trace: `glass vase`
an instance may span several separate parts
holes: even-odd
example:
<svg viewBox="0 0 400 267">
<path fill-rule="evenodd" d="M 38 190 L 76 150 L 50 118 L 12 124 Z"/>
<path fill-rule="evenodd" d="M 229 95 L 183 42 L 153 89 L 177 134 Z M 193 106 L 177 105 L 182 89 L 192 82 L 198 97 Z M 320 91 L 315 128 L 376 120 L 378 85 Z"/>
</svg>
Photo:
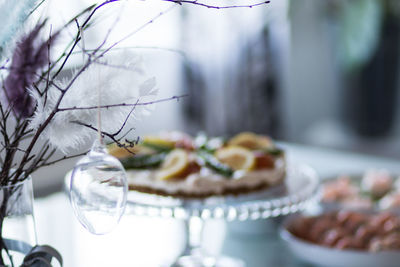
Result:
<svg viewBox="0 0 400 267">
<path fill-rule="evenodd" d="M 24 180 L 12 185 L 0 186 L 0 266 L 20 266 L 26 254 L 30 251 L 31 247 L 37 244 L 33 209 L 33 193 L 31 176 Z"/>
</svg>

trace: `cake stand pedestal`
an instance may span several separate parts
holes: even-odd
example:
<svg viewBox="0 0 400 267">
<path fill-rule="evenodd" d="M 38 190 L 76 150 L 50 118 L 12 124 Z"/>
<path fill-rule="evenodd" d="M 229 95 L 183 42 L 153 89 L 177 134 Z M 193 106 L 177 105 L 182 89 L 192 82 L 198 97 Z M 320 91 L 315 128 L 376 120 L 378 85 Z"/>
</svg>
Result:
<svg viewBox="0 0 400 267">
<path fill-rule="evenodd" d="M 202 250 L 201 245 L 202 235 L 203 231 L 204 220 L 197 216 L 198 217 L 192 217 L 185 221 L 185 227 L 187 240 L 186 241 L 186 246 L 182 253 L 176 260 L 172 267 L 212 267 L 216 266 L 221 267 L 245 267 L 245 264 L 242 260 L 220 255 L 217 257 L 208 254 Z"/>
<path fill-rule="evenodd" d="M 241 260 L 225 256 L 211 256 L 201 250 L 201 241 L 203 225 L 204 221 L 211 219 L 222 219 L 228 222 L 236 220 L 242 221 L 272 218 L 297 212 L 304 209 L 306 205 L 316 197 L 318 185 L 318 177 L 313 169 L 304 165 L 289 165 L 287 169 L 286 179 L 284 184 L 279 186 L 258 192 L 237 196 L 211 197 L 204 199 L 185 199 L 181 198 L 165 197 L 131 191 L 128 195 L 128 203 L 125 214 L 128 214 L 174 218 L 184 220 L 187 239 L 185 249 L 172 265 L 174 267 L 244 267 L 245 263 Z"/>
</svg>

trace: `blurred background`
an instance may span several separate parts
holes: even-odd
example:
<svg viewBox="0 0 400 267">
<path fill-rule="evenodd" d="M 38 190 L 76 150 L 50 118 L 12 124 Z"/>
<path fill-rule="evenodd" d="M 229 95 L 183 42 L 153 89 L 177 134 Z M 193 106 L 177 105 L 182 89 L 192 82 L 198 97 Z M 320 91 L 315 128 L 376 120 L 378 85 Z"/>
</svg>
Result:
<svg viewBox="0 0 400 267">
<path fill-rule="evenodd" d="M 147 67 L 147 72 L 157 78 L 160 98 L 184 94 L 189 95 L 179 101 L 171 101 L 159 104 L 150 115 L 137 122 L 135 136 L 167 130 L 180 130 L 195 134 L 201 130 L 213 135 L 229 136 L 244 130 L 270 135 L 277 140 L 371 154 L 400 159 L 399 70 L 400 1 L 396 0 L 291 0 L 271 0 L 270 4 L 253 8 L 218 10 L 189 5 L 171 7 L 172 3 L 151 0 L 147 1 L 129 1 L 111 5 L 100 14 L 94 26 L 85 35 L 86 48 L 95 47 L 106 37 L 111 24 L 113 29 L 107 41 L 110 45 L 155 17 L 154 23 L 148 25 L 117 46 L 142 55 Z M 54 27 L 67 21 L 71 16 L 96 1 L 86 0 L 56 1 L 52 0 L 43 5 L 43 14 L 48 14 Z M 38 194 L 44 194 L 61 187 L 64 173 L 73 166 L 75 160 L 40 171 L 34 175 Z M 82 58 L 77 56 L 69 67 L 73 68 Z M 227 4 L 244 4 L 239 1 L 231 1 Z M 63 47 L 64 40 L 60 40 L 58 46 Z M 66 43 L 72 36 L 65 36 Z"/>
</svg>

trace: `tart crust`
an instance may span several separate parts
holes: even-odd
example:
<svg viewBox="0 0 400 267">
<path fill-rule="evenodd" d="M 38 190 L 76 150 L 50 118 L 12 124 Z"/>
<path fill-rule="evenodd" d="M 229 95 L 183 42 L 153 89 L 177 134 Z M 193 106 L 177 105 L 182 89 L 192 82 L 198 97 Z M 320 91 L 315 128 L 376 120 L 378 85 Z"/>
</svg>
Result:
<svg viewBox="0 0 400 267">
<path fill-rule="evenodd" d="M 178 191 L 171 193 L 161 189 L 152 188 L 147 186 L 142 186 L 133 184 L 129 184 L 129 190 L 132 190 L 144 193 L 160 195 L 161 196 L 166 196 L 180 198 L 206 198 L 216 196 L 224 196 L 231 195 L 236 196 L 253 192 L 255 192 L 267 189 L 273 187 L 266 183 L 260 183 L 259 185 L 252 187 L 242 187 L 233 189 L 227 188 L 224 191 L 216 193 L 214 192 L 190 192 Z"/>
<path fill-rule="evenodd" d="M 237 173 L 231 178 L 227 178 L 216 174 L 204 167 L 199 173 L 191 174 L 187 178 L 162 181 L 155 179 L 155 172 L 151 170 L 131 171 L 127 172 L 128 178 L 129 190 L 132 190 L 144 193 L 181 198 L 206 198 L 214 196 L 226 196 L 231 195 L 236 196 L 264 190 L 269 190 L 283 184 L 286 176 L 286 165 L 284 155 L 275 159 L 275 167 L 271 169 L 265 169 L 248 172 Z"/>
</svg>

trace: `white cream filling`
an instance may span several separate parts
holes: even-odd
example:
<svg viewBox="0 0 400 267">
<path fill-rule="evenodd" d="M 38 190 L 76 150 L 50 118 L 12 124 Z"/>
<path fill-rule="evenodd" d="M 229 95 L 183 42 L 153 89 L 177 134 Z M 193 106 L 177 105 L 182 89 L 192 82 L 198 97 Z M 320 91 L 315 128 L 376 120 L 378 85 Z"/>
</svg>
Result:
<svg viewBox="0 0 400 267">
<path fill-rule="evenodd" d="M 264 169 L 247 172 L 241 172 L 237 171 L 232 178 L 228 178 L 215 173 L 207 168 L 202 168 L 200 172 L 189 175 L 186 179 L 178 180 L 160 180 L 155 177 L 156 171 L 152 170 L 131 170 L 127 171 L 128 182 L 130 185 L 151 188 L 157 190 L 161 190 L 170 194 L 181 192 L 190 194 L 191 193 L 213 193 L 218 194 L 223 192 L 228 189 L 244 188 L 253 188 L 263 184 L 267 184 L 271 186 L 276 185 L 282 182 L 285 176 L 285 171 L 286 167 L 284 158 L 280 158 L 276 160 L 274 169 Z"/>
</svg>

